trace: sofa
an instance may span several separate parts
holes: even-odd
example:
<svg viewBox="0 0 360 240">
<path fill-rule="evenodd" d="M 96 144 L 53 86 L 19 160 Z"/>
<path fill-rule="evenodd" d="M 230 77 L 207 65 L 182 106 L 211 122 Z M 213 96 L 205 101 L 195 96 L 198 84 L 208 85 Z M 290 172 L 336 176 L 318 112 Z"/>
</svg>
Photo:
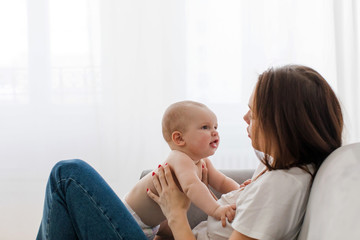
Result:
<svg viewBox="0 0 360 240">
<path fill-rule="evenodd" d="M 359 223 L 360 207 L 360 142 L 343 146 L 333 152 L 324 162 L 321 166 L 314 180 L 310 195 L 302 228 L 299 235 L 298 240 L 332 240 L 355 239 L 360 239 L 360 227 Z M 253 169 L 241 169 L 237 170 L 220 170 L 226 175 L 232 178 L 239 183 L 251 178 L 254 171 Z M 195 206 L 191 204 L 188 214 L 189 223 L 192 228 L 202 221 L 206 220 L 208 216 Z M 148 173 L 151 170 L 146 170 L 142 172 L 141 177 Z M 214 190 L 215 195 L 218 197 L 221 195 Z"/>
</svg>

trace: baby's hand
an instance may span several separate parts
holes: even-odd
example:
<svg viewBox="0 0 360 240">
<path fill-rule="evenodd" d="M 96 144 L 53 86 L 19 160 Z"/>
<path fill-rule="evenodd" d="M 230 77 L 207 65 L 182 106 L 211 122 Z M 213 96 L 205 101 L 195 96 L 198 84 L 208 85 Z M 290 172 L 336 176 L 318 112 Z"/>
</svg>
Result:
<svg viewBox="0 0 360 240">
<path fill-rule="evenodd" d="M 228 205 L 220 206 L 215 210 L 214 214 L 214 218 L 218 219 L 216 220 L 221 220 L 223 228 L 224 227 L 226 226 L 226 217 L 230 223 L 231 222 L 232 222 L 235 216 L 235 212 L 236 206 L 235 204 L 231 205 Z"/>
<path fill-rule="evenodd" d="M 244 187 L 252 182 L 252 181 L 253 180 L 249 179 L 245 181 L 240 185 L 240 188 Z"/>
</svg>

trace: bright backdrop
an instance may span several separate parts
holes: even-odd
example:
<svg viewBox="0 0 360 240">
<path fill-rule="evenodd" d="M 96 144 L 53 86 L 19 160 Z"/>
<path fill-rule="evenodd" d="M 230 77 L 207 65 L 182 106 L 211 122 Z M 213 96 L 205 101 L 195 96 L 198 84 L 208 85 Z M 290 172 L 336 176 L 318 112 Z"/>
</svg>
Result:
<svg viewBox="0 0 360 240">
<path fill-rule="evenodd" d="M 60 159 L 79 158 L 86 160 L 98 170 L 120 196 L 124 195 L 137 180 L 142 170 L 156 166 L 167 156 L 168 148 L 161 136 L 161 117 L 166 107 L 175 101 L 189 99 L 200 101 L 208 105 L 218 116 L 221 141 L 219 150 L 212 158 L 214 165 L 220 168 L 254 168 L 257 162 L 246 133 L 246 126 L 241 117 L 247 110 L 248 99 L 258 75 L 269 67 L 292 63 L 307 65 L 316 69 L 327 79 L 341 100 L 346 120 L 345 143 L 360 141 L 359 73 L 360 5 L 356 0 L 258 0 L 251 1 L 227 0 L 146 1 L 142 0 L 123 1 L 115 0 L 0 0 L 0 7 L 0 170 L 0 225 L 1 239 L 34 239 L 40 222 L 46 180 L 52 166 Z"/>
</svg>

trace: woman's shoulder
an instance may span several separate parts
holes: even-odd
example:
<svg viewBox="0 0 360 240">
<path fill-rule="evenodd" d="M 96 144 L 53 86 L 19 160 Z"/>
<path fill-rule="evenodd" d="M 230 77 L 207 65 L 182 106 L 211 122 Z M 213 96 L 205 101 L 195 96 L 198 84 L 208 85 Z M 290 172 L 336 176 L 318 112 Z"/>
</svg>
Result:
<svg viewBox="0 0 360 240">
<path fill-rule="evenodd" d="M 237 231 L 249 236 L 259 239 L 290 239 L 283 236 L 292 235 L 298 231 L 298 225 L 302 217 L 306 207 L 306 203 L 311 185 L 312 176 L 309 173 L 298 167 L 285 170 L 276 170 L 268 171 L 263 174 L 245 188 L 243 194 L 239 196 L 236 202 L 236 216 L 232 225 Z M 267 228 L 270 224 L 273 228 Z M 273 219 L 277 219 L 276 223 Z"/>
<path fill-rule="evenodd" d="M 237 204 L 246 202 L 251 205 L 251 204 L 260 205 L 264 204 L 264 201 L 269 202 L 277 203 L 282 202 L 286 204 L 291 200 L 298 199 L 302 201 L 304 196 L 308 193 L 311 186 L 312 180 L 312 176 L 307 172 L 300 168 L 295 167 L 290 169 L 284 170 L 276 170 L 268 171 L 263 174 L 250 184 L 246 186 L 242 195 L 238 199 Z"/>
<path fill-rule="evenodd" d="M 287 185 L 293 186 L 293 188 L 297 186 L 299 187 L 303 187 L 307 188 L 311 182 L 312 181 L 312 177 L 310 173 L 314 173 L 314 169 L 310 166 L 306 166 L 309 171 L 309 172 L 302 168 L 298 167 L 293 167 L 289 169 L 274 170 L 266 172 L 263 176 L 261 181 L 261 178 L 259 178 L 261 185 L 277 185 L 281 184 L 282 186 Z"/>
</svg>

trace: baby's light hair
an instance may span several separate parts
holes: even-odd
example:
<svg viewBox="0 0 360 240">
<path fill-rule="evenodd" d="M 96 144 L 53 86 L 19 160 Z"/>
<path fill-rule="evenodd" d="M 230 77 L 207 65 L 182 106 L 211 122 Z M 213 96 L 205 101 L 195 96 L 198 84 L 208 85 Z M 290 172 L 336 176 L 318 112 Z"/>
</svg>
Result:
<svg viewBox="0 0 360 240">
<path fill-rule="evenodd" d="M 166 142 L 170 143 L 172 138 L 172 134 L 174 131 L 178 131 L 184 133 L 186 130 L 186 125 L 192 117 L 190 113 L 189 109 L 193 107 L 207 108 L 207 106 L 201 103 L 193 101 L 185 100 L 187 101 L 182 101 L 171 104 L 166 110 L 163 116 L 162 123 L 162 130 L 163 136 Z"/>
</svg>

